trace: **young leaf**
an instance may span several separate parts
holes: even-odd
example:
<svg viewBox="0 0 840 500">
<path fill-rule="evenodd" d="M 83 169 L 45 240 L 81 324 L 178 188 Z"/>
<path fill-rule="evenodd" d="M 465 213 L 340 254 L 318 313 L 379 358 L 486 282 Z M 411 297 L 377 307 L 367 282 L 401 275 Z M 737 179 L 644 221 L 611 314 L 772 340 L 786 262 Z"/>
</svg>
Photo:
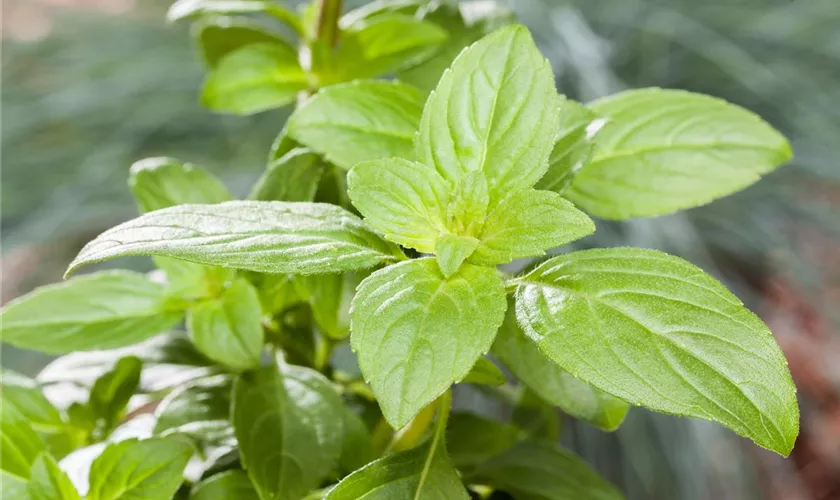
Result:
<svg viewBox="0 0 840 500">
<path fill-rule="evenodd" d="M 513 194 L 492 210 L 484 224 L 480 237 L 480 243 L 469 259 L 470 262 L 482 265 L 491 265 L 507 263 L 517 258 L 540 256 L 547 250 L 587 236 L 595 231 L 595 225 L 586 215 L 556 193 L 531 189 L 526 189 Z"/>
<path fill-rule="evenodd" d="M 129 401 L 139 386 L 142 367 L 142 361 L 136 357 L 130 356 L 119 360 L 112 370 L 99 377 L 94 384 L 89 397 L 88 406 L 96 420 L 98 438 L 103 440 L 121 421 Z"/>
<path fill-rule="evenodd" d="M 432 169 L 422 164 L 398 158 L 390 158 L 359 163 L 348 174 L 348 193 L 354 205 L 365 217 L 366 222 L 379 231 L 387 238 L 402 245 L 414 248 L 421 252 L 430 253 L 434 251 L 436 238 L 445 228 L 446 205 L 449 197 L 449 188 L 445 180 Z"/>
<path fill-rule="evenodd" d="M 203 59 L 210 68 L 217 67 L 222 58 L 232 52 L 247 45 L 259 43 L 288 44 L 285 40 L 269 32 L 259 24 L 229 17 L 219 16 L 204 19 L 195 25 L 192 31 L 196 44 L 199 48 Z"/>
<path fill-rule="evenodd" d="M 470 413 L 454 413 L 447 426 L 447 449 L 453 463 L 459 469 L 468 469 L 476 466 L 502 453 L 514 445 L 518 436 L 517 428 L 504 424 Z"/>
<path fill-rule="evenodd" d="M 418 157 L 438 171 L 449 182 L 456 185 L 468 172 L 479 171 L 487 177 L 491 207 L 515 192 L 532 186 L 544 175 L 558 125 L 558 112 L 553 74 L 549 64 L 537 49 L 527 29 L 520 25 L 500 29 L 465 50 L 453 63 L 449 71 L 445 73 L 425 106 L 416 143 Z"/>
<path fill-rule="evenodd" d="M 184 164 L 172 158 L 156 157 L 138 161 L 131 166 L 129 177 L 129 186 L 136 200 L 141 213 L 148 212 L 182 204 L 211 204 L 224 202 L 232 199 L 231 195 L 219 179 L 200 168 L 190 164 Z"/>
<path fill-rule="evenodd" d="M 316 203 L 232 201 L 215 205 L 182 205 L 152 212 L 108 230 L 86 245 L 69 267 L 68 274 L 84 265 L 123 256 L 136 255 L 156 255 L 176 258 L 204 264 L 269 273 L 316 274 L 368 268 L 399 259 L 399 249 L 384 241 L 365 227 L 361 220 L 340 207 Z"/>
<path fill-rule="evenodd" d="M 438 238 L 435 244 L 434 252 L 439 266 L 444 276 L 448 278 L 457 272 L 460 267 L 473 253 L 479 245 L 479 240 L 470 236 L 457 236 L 449 234 L 444 234 Z"/>
<path fill-rule="evenodd" d="M 271 161 L 266 170 L 254 186 L 248 198 L 252 200 L 301 202 L 313 200 L 325 166 L 318 156 L 307 148 L 295 148 L 278 159 Z"/>
<path fill-rule="evenodd" d="M 217 111 L 246 115 L 280 107 L 294 101 L 298 92 L 309 87 L 308 77 L 299 65 L 297 54 L 294 48 L 288 45 L 275 43 L 257 43 L 244 46 L 224 56 L 206 80 L 202 92 L 202 101 L 204 105 Z"/>
<path fill-rule="evenodd" d="M 60 469 L 54 459 L 48 453 L 42 453 L 32 466 L 31 477 L 28 487 L 29 500 L 81 500 L 80 496 L 66 474 Z"/>
<path fill-rule="evenodd" d="M 435 260 L 430 257 L 393 265 L 374 273 L 362 282 L 353 301 L 351 312 L 351 345 L 359 357 L 359 364 L 366 380 L 371 384 L 387 421 L 395 428 L 402 428 L 424 407 L 438 397 L 454 383 L 464 378 L 481 355 L 487 352 L 502 321 L 506 305 L 503 285 L 496 269 L 466 265 L 462 266 L 458 273 L 447 279 L 441 273 Z"/>
<path fill-rule="evenodd" d="M 213 476 L 197 484 L 193 489 L 189 498 L 191 500 L 228 500 L 232 499 L 241 500 L 261 500 L 246 473 L 240 470 L 231 470 Z"/>
<path fill-rule="evenodd" d="M 435 24 L 419 20 L 409 15 L 393 13 L 376 16 L 358 22 L 342 31 L 342 35 L 338 46 L 334 52 L 327 47 L 316 45 L 313 49 L 313 71 L 318 79 L 320 86 L 328 86 L 336 83 L 358 79 L 373 78 L 394 72 L 422 61 L 430 57 L 447 36 L 446 32 Z"/>
<path fill-rule="evenodd" d="M 658 411 L 718 422 L 764 447 L 787 456 L 798 433 L 798 412 L 795 390 L 782 353 L 766 326 L 723 286 L 700 269 L 678 258 L 651 250 L 618 248 L 577 252 L 550 259 L 519 280 L 516 292 L 516 314 L 525 332 L 553 362 L 572 375 L 630 403 Z"/>
<path fill-rule="evenodd" d="M 59 430 L 65 425 L 59 412 L 42 393 L 36 381 L 7 369 L 0 369 L 2 376 L 0 383 L 2 390 L 2 407 L 14 407 L 36 430 L 49 432 Z"/>
<path fill-rule="evenodd" d="M 240 375 L 235 385 L 233 395 L 232 418 L 239 444 L 242 463 L 262 499 L 300 498 L 324 479 L 337 465 L 342 445 L 342 402 L 327 379 L 312 369 L 280 363 Z"/>
<path fill-rule="evenodd" d="M 445 431 L 449 408 L 447 404 L 438 416 L 438 421 L 430 438 L 425 444 L 410 450 L 392 454 L 375 461 L 347 476 L 326 495 L 325 500 L 354 500 L 363 498 L 367 500 L 413 499 L 436 500 L 466 500 L 470 498 L 446 454 Z"/>
<path fill-rule="evenodd" d="M 45 444 L 32 428 L 23 415 L 12 406 L 4 404 L 0 416 L 0 468 L 3 472 L 3 481 L 28 480 L 33 465 L 38 457 L 45 449 Z"/>
<path fill-rule="evenodd" d="M 474 472 L 469 475 L 470 482 L 485 484 L 512 494 L 514 498 L 526 500 L 621 500 L 623 495 L 579 458 L 572 453 L 533 443 L 520 443 L 504 453 L 478 466 Z"/>
<path fill-rule="evenodd" d="M 236 371 L 242 371 L 254 368 L 259 365 L 264 339 L 264 334 L 261 322 L 262 310 L 257 290 L 246 280 L 239 277 L 219 298 L 199 303 L 190 308 L 187 315 L 187 327 L 191 338 L 199 351 L 208 357 Z"/>
<path fill-rule="evenodd" d="M 78 277 L 66 282 L 42 287 L 7 304 L 0 313 L 0 338 L 5 343 L 19 347 L 54 354 L 83 350 L 106 349 L 131 345 L 167 330 L 179 322 L 183 316 L 182 308 L 168 299 L 165 287 L 150 281 L 141 274 L 125 271 L 109 271 Z"/>
<path fill-rule="evenodd" d="M 173 439 L 154 438 L 142 440 L 132 439 L 109 445 L 93 463 L 90 470 L 90 487 L 85 500 L 152 499 L 172 498 L 183 480 L 183 471 L 193 452 L 192 447 L 184 441 Z"/>
<path fill-rule="evenodd" d="M 609 121 L 598 134 L 597 145 L 591 161 L 575 179 L 566 196 L 585 210 L 602 218 L 620 219 L 661 215 L 704 204 L 744 188 L 790 159 L 792 155 L 791 147 L 783 136 L 754 114 L 740 107 L 712 97 L 683 91 L 651 88 L 624 92 L 591 103 L 588 108 Z"/>
<path fill-rule="evenodd" d="M 560 125 L 557 138 L 549 158 L 549 166 L 547 172 L 536 185 L 537 189 L 552 191 L 563 195 L 577 174 L 590 159 L 594 148 L 593 138 L 603 125 L 604 121 L 598 118 L 595 114 L 580 103 L 558 96 L 558 100 L 560 108 Z"/>
<path fill-rule="evenodd" d="M 163 399 L 155 411 L 156 423 L 154 429 L 154 434 L 158 435 L 194 422 L 205 422 L 228 421 L 231 402 L 232 380 L 229 375 L 219 375 L 190 382 L 174 390 Z"/>
<path fill-rule="evenodd" d="M 511 305 L 493 346 L 492 351 L 517 378 L 542 399 L 562 409 L 565 413 L 609 431 L 617 429 L 630 409 L 628 404 L 577 379 L 561 369 L 541 352 L 535 343 L 523 333 L 517 322 L 514 309 Z"/>
<path fill-rule="evenodd" d="M 177 0 L 170 8 L 167 14 L 167 19 L 171 22 L 193 17 L 218 15 L 266 13 L 284 23 L 298 33 L 303 33 L 303 28 L 300 20 L 295 13 L 272 0 Z"/>
<path fill-rule="evenodd" d="M 324 156 L 327 161 L 348 170 L 359 162 L 383 158 L 408 156 L 412 150 L 412 141 L 420 121 L 423 105 L 423 97 L 415 88 L 396 82 L 372 81 L 357 81 L 325 87 L 321 90 L 291 116 L 286 126 L 288 136 Z"/>
<path fill-rule="evenodd" d="M 504 374 L 495 363 L 486 358 L 480 357 L 476 362 L 466 377 L 459 382 L 464 383 L 468 383 L 499 386 L 506 384 L 506 378 Z"/>
</svg>

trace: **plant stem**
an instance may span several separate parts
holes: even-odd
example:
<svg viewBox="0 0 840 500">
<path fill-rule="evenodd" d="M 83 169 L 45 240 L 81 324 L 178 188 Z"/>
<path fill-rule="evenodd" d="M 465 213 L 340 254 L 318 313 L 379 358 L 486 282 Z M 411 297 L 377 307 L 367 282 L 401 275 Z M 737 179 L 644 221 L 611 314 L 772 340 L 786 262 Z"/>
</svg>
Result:
<svg viewBox="0 0 840 500">
<path fill-rule="evenodd" d="M 316 33 L 317 39 L 323 42 L 329 47 L 333 47 L 338 43 L 339 31 L 338 23 L 342 9 L 342 0 L 318 0 L 317 29 Z"/>
<path fill-rule="evenodd" d="M 451 393 L 448 389 L 442 396 L 425 407 L 420 412 L 409 424 L 397 433 L 386 451 L 400 451 L 409 449 L 415 447 L 419 442 L 431 424 L 436 413 L 437 415 L 437 420 L 434 431 L 436 435 L 445 427 L 451 407 Z"/>
</svg>

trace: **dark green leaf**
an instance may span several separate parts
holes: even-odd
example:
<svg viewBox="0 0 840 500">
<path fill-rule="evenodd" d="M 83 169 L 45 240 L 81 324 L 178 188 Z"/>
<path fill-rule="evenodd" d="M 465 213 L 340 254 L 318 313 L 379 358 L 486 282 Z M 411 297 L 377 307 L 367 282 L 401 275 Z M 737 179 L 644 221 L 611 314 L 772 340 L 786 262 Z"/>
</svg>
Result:
<svg viewBox="0 0 840 500">
<path fill-rule="evenodd" d="M 131 356 L 120 359 L 111 371 L 106 373 L 96 380 L 91 391 L 88 404 L 93 416 L 96 420 L 97 431 L 100 439 L 108 435 L 122 419 L 127 405 L 139 386 L 142 367 L 142 361 L 135 357 Z"/>
<path fill-rule="evenodd" d="M 325 166 L 316 154 L 311 152 L 308 148 L 295 148 L 278 159 L 271 161 L 266 170 L 254 186 L 249 196 L 250 200 L 271 201 L 312 201 L 314 197 Z"/>
<path fill-rule="evenodd" d="M 196 24 L 193 30 L 196 43 L 200 50 L 204 60 L 210 68 L 215 68 L 224 56 L 244 46 L 259 43 L 288 44 L 285 40 L 269 32 L 259 24 L 230 17 L 209 17 Z"/>
<path fill-rule="evenodd" d="M 189 309 L 187 316 L 187 325 L 188 331 L 196 347 L 209 358 L 237 371 L 241 371 L 254 368 L 259 364 L 264 340 L 264 334 L 261 321 L 262 315 L 261 305 L 257 291 L 247 280 L 240 278 L 233 282 L 229 288 L 223 292 L 219 298 L 198 303 Z"/>
<path fill-rule="evenodd" d="M 32 468 L 32 475 L 28 486 L 29 500 L 81 500 L 81 498 L 73 485 L 65 473 L 60 469 L 54 459 L 48 453 L 42 453 L 35 462 Z"/>
<path fill-rule="evenodd" d="M 232 470 L 215 475 L 197 484 L 193 489 L 190 495 L 190 500 L 261 500 L 246 473 L 239 470 Z"/>
<path fill-rule="evenodd" d="M 322 155 L 330 162 L 344 169 L 349 169 L 359 162 L 398 156 L 405 156 L 411 153 L 413 139 L 419 124 L 423 105 L 423 97 L 415 88 L 396 82 L 359 81 L 330 86 L 321 90 L 291 116 L 287 124 L 287 135 Z"/>
<path fill-rule="evenodd" d="M 339 472 L 343 475 L 348 474 L 362 467 L 373 460 L 376 456 L 372 446 L 372 437 L 369 431 L 361 417 L 348 407 L 344 405 L 342 414 L 343 416 L 343 431 L 342 450 L 339 461 Z"/>
<path fill-rule="evenodd" d="M 176 389 L 166 396 L 158 406 L 155 412 L 156 422 L 154 430 L 154 434 L 161 434 L 184 425 L 196 422 L 210 422 L 221 421 L 228 423 L 231 402 L 232 380 L 229 375 L 218 375 L 211 377 L 197 380 Z"/>
<path fill-rule="evenodd" d="M 523 387 L 519 399 L 514 407 L 511 419 L 511 423 L 523 432 L 527 439 L 554 445 L 558 442 L 562 428 L 562 421 L 556 409 L 548 404 L 535 393 L 527 387 Z"/>
<path fill-rule="evenodd" d="M 525 332 L 553 362 L 572 375 L 630 403 L 658 411 L 715 421 L 771 450 L 787 456 L 798 433 L 799 418 L 795 389 L 782 353 L 767 327 L 721 284 L 695 266 L 679 258 L 651 250 L 620 248 L 577 252 L 550 259 L 522 278 L 516 290 L 517 316 Z"/>
<path fill-rule="evenodd" d="M 178 258 L 204 264 L 269 273 L 319 274 L 367 268 L 399 259 L 399 249 L 384 241 L 365 227 L 361 220 L 340 207 L 316 203 L 232 201 L 215 205 L 184 205 L 151 212 L 107 231 L 86 245 L 69 267 L 68 273 L 84 265 L 123 256 L 136 255 L 156 255 Z"/>
<path fill-rule="evenodd" d="M 518 433 L 515 427 L 497 422 L 471 413 L 455 413 L 451 417 L 447 427 L 447 450 L 455 466 L 460 469 L 467 469 L 476 466 L 505 451 L 514 445 Z"/>
<path fill-rule="evenodd" d="M 7 304 L 0 313 L 2 341 L 18 347 L 49 353 L 62 353 L 81 350 L 107 349 L 131 345 L 167 330 L 179 322 L 183 316 L 182 308 L 168 299 L 165 287 L 150 281 L 141 274 L 125 271 L 109 271 L 78 277 L 66 282 L 42 287 Z"/>
<path fill-rule="evenodd" d="M 438 397 L 454 383 L 466 376 L 479 357 L 488 350 L 503 318 L 506 305 L 503 285 L 497 271 L 492 268 L 463 265 L 458 273 L 447 279 L 443 276 L 434 258 L 424 258 L 401 263 L 375 272 L 362 282 L 353 301 L 351 312 L 351 345 L 358 355 L 360 368 L 376 395 L 384 416 L 394 429 L 403 427 L 424 407 Z"/>
</svg>

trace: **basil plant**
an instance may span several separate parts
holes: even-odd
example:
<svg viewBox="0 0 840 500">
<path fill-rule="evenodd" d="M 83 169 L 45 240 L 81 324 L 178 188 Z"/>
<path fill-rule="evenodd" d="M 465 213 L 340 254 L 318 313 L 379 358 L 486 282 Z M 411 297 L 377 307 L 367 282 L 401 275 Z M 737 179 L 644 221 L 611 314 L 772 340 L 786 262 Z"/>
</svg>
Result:
<svg viewBox="0 0 840 500">
<path fill-rule="evenodd" d="M 799 417 L 795 390 L 785 359 L 766 325 L 718 281 L 684 259 L 639 247 L 554 251 L 597 230 L 594 218 L 619 220 L 668 214 L 706 203 L 747 187 L 791 158 L 791 147 L 782 135 L 750 111 L 716 98 L 680 90 L 634 89 L 584 104 L 558 94 L 552 69 L 525 28 L 489 2 L 455 4 L 412 0 L 377 2 L 343 14 L 340 1 L 320 0 L 296 12 L 270 0 L 178 0 L 169 13 L 173 20 L 190 19 L 209 72 L 200 95 L 208 108 L 243 115 L 285 106 L 294 107 L 269 155 L 267 167 L 245 200 L 235 200 L 221 181 L 199 167 L 170 158 L 147 158 L 130 167 L 129 185 L 142 215 L 106 231 L 85 246 L 67 269 L 72 277 L 12 301 L 1 312 L 3 343 L 59 356 L 34 379 L 4 370 L 2 385 L 2 499 L 52 500 L 261 499 L 393 500 L 493 498 L 574 500 L 622 498 L 621 493 L 577 456 L 558 447 L 560 412 L 610 432 L 618 428 L 631 407 L 715 422 L 786 457 L 797 437 Z M 117 270 L 75 274 L 86 265 L 137 254 L 152 257 L 159 270 L 146 274 Z M 500 412 L 478 415 L 452 397 L 453 386 L 497 400 Z"/>
</svg>

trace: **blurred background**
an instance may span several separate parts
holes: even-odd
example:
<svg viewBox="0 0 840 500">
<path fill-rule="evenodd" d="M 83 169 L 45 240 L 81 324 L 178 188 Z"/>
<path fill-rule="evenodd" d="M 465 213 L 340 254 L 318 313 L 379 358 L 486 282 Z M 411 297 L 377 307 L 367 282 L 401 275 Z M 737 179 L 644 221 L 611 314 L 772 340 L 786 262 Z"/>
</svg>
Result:
<svg viewBox="0 0 840 500">
<path fill-rule="evenodd" d="M 740 194 L 679 215 L 619 223 L 600 223 L 597 234 L 584 242 L 589 246 L 628 245 L 660 249 L 683 256 L 722 279 L 769 324 L 788 359 L 799 392 L 803 428 L 791 458 L 784 460 L 715 425 L 633 410 L 620 430 L 610 435 L 571 420 L 565 424 L 564 441 L 615 482 L 630 499 L 716 499 L 821 500 L 840 499 L 840 0 L 507 0 L 507 4 L 531 30 L 556 71 L 559 91 L 584 102 L 629 87 L 656 86 L 679 88 L 716 95 L 754 110 L 792 139 L 796 160 Z M 284 113 L 272 112 L 248 118 L 214 115 L 197 104 L 203 72 L 184 25 L 166 25 L 164 18 L 168 0 L 2 0 L 2 286 L 0 294 L 4 303 L 42 284 L 55 281 L 83 243 L 106 228 L 136 215 L 125 181 L 129 165 L 142 157 L 164 155 L 199 164 L 221 176 L 236 194 L 244 194 L 263 169 L 270 144 L 285 120 Z M 3 365 L 32 375 L 46 360 L 32 353 L 5 349 Z"/>
</svg>

